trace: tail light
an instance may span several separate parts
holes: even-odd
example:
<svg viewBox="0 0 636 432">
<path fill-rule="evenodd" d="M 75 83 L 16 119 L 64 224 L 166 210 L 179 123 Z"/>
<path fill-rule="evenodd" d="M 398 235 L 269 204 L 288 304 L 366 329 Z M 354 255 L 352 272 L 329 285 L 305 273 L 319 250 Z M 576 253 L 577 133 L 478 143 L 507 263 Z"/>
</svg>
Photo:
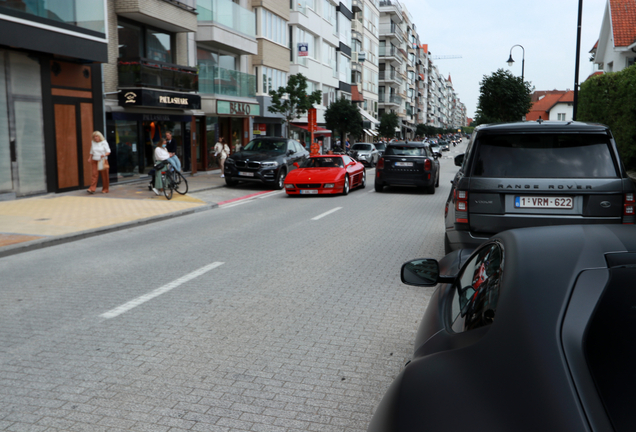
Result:
<svg viewBox="0 0 636 432">
<path fill-rule="evenodd" d="M 384 167 L 384 158 L 380 158 L 377 163 L 376 166 L 376 170 L 379 169 L 383 169 Z"/>
<path fill-rule="evenodd" d="M 432 169 L 432 163 L 430 159 L 426 159 L 424 163 L 424 170 L 429 171 Z"/>
<path fill-rule="evenodd" d="M 631 192 L 624 195 L 624 205 L 623 220 L 623 224 L 634 224 L 635 220 L 635 213 L 636 203 L 634 194 L 635 193 Z"/>
<path fill-rule="evenodd" d="M 468 191 L 462 190 L 455 190 L 455 197 L 456 223 L 468 223 Z"/>
</svg>

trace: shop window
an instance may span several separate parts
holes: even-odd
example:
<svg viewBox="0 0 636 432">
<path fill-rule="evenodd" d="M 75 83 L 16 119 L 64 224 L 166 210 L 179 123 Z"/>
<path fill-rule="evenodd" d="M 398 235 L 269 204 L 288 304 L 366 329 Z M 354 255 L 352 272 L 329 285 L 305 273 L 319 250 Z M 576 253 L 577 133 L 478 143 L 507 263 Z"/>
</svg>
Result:
<svg viewBox="0 0 636 432">
<path fill-rule="evenodd" d="M 175 59 L 174 53 L 175 39 L 174 34 L 142 25 L 125 21 L 119 20 L 118 24 L 119 58 L 145 58 L 166 63 L 174 63 Z"/>
</svg>

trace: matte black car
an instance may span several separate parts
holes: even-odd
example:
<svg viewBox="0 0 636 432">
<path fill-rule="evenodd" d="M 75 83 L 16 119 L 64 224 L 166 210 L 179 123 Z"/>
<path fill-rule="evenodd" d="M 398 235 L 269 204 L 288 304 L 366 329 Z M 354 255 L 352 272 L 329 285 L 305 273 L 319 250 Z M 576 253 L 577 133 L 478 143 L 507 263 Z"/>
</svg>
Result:
<svg viewBox="0 0 636 432">
<path fill-rule="evenodd" d="M 309 157 L 309 152 L 298 142 L 292 139 L 270 137 L 254 138 L 240 151 L 232 154 L 225 160 L 224 171 L 226 185 L 231 186 L 236 185 L 238 181 L 259 182 L 278 189 L 283 189 L 285 176 L 296 166 L 292 165 L 296 162 L 301 166 Z"/>
<path fill-rule="evenodd" d="M 624 225 L 571 225 L 510 230 L 499 234 L 468 255 L 466 250 L 455 251 L 441 260 L 421 259 L 408 262 L 402 267 L 402 281 L 411 285 L 432 286 L 440 282 L 430 300 L 416 337 L 413 357 L 390 386 L 373 417 L 367 432 L 531 431 L 624 432 L 636 430 L 636 391 L 636 375 L 633 371 L 636 357 L 636 227 Z"/>
<path fill-rule="evenodd" d="M 427 143 L 419 142 L 389 142 L 384 154 L 376 166 L 375 187 L 376 192 L 382 192 L 385 186 L 413 186 L 425 189 L 428 194 L 435 194 L 435 188 L 439 186 L 440 167 L 438 158 L 434 154 Z"/>
<path fill-rule="evenodd" d="M 373 143 L 354 143 L 351 147 L 349 154 L 353 158 L 363 164 L 370 167 L 375 167 L 381 155 Z"/>
<path fill-rule="evenodd" d="M 464 155 L 455 156 L 455 164 L 461 167 L 456 175 L 446 204 L 445 219 L 445 249 L 447 253 L 457 248 L 474 247 L 500 231 L 522 227 L 576 224 L 634 224 L 634 184 L 629 178 L 621 161 L 612 135 L 607 126 L 577 122 L 543 122 L 539 121 L 480 126 L 476 128 Z"/>
</svg>

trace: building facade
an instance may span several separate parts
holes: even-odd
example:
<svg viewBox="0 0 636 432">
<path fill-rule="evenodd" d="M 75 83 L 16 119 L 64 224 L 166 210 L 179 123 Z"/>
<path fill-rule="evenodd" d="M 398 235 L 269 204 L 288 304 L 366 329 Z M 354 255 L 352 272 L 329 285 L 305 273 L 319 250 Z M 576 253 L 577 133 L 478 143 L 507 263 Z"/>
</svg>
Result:
<svg viewBox="0 0 636 432">
<path fill-rule="evenodd" d="M 90 185 L 90 165 L 88 161 L 92 132 L 104 128 L 101 80 L 101 64 L 107 61 L 107 20 L 105 0 L 71 0 L 64 2 L 48 2 L 41 0 L 28 2 L 0 2 L 0 199 L 51 192 L 62 192 Z"/>
</svg>

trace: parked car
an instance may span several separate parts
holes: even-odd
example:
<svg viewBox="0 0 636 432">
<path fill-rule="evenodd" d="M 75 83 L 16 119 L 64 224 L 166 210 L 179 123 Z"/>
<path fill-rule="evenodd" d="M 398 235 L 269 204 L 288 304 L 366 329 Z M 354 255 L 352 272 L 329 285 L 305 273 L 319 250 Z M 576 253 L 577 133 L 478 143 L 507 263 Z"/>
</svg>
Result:
<svg viewBox="0 0 636 432">
<path fill-rule="evenodd" d="M 441 149 L 441 148 L 438 144 L 434 143 L 436 144 L 430 144 L 430 147 L 434 155 L 438 157 L 438 158 L 442 156 Z"/>
<path fill-rule="evenodd" d="M 633 408 L 636 404 L 634 365 L 636 361 L 636 331 L 634 309 L 636 298 L 636 227 L 621 225 L 571 225 L 510 230 L 499 234 L 471 253 L 463 249 L 451 253 L 438 262 L 432 258 L 408 261 L 401 270 L 402 281 L 408 285 L 431 286 L 440 283 L 430 299 L 415 340 L 413 357 L 390 386 L 374 414 L 367 432 L 528 431 L 635 431 L 636 423 Z"/>
<path fill-rule="evenodd" d="M 309 157 L 309 153 L 299 142 L 292 139 L 277 137 L 264 137 L 252 139 L 241 151 L 231 154 L 225 161 L 224 169 L 225 181 L 228 186 L 234 186 L 240 181 L 258 182 L 263 183 L 278 189 L 282 189 L 286 175 L 295 168 L 294 163 L 303 164 Z"/>
<path fill-rule="evenodd" d="M 304 164 L 299 166 L 286 177 L 284 186 L 287 195 L 305 195 L 338 194 L 347 195 L 351 189 L 357 187 L 364 188 L 366 184 L 366 171 L 364 166 L 347 155 L 316 155 L 309 158 Z"/>
<path fill-rule="evenodd" d="M 453 181 L 445 212 L 445 252 L 466 247 L 475 247 L 496 233 L 507 229 L 547 225 L 590 224 L 634 224 L 634 185 L 627 175 L 608 126 L 575 122 L 560 122 L 538 121 L 476 127 L 465 154 L 455 156 L 455 163 L 460 168 Z"/>
<path fill-rule="evenodd" d="M 450 149 L 449 143 L 446 141 L 439 141 L 439 143 L 438 143 L 442 151 L 449 151 Z"/>
<path fill-rule="evenodd" d="M 382 157 L 384 153 L 386 148 L 386 144 L 383 142 L 376 142 L 378 143 L 374 143 L 374 145 L 378 151 L 379 155 L 379 157 Z"/>
<path fill-rule="evenodd" d="M 352 145 L 349 155 L 358 161 L 370 167 L 375 167 L 380 157 L 379 152 L 373 143 L 356 143 Z"/>
<path fill-rule="evenodd" d="M 392 142 L 387 145 L 385 153 L 376 166 L 375 187 L 376 192 L 382 192 L 385 186 L 413 186 L 425 189 L 428 194 L 435 194 L 435 188 L 439 186 L 440 167 L 438 158 L 433 153 L 427 142 Z"/>
</svg>

